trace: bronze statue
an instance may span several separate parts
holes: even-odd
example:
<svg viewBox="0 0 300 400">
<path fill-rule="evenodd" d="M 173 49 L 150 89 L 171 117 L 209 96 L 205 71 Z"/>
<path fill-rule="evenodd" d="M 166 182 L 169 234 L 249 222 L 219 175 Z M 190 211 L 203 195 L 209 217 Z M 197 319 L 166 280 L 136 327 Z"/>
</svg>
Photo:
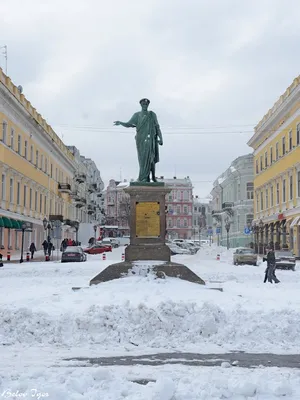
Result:
<svg viewBox="0 0 300 400">
<path fill-rule="evenodd" d="M 136 136 L 135 136 L 140 170 L 138 180 L 140 182 L 150 182 L 150 174 L 151 172 L 153 182 L 157 182 L 155 175 L 155 164 L 159 162 L 159 150 L 158 145 L 163 145 L 162 135 L 156 114 L 152 111 L 148 111 L 148 107 L 151 101 L 145 98 L 139 101 L 142 109 L 140 112 L 136 112 L 128 122 L 115 121 L 113 125 L 121 125 L 127 128 L 136 128 Z"/>
</svg>

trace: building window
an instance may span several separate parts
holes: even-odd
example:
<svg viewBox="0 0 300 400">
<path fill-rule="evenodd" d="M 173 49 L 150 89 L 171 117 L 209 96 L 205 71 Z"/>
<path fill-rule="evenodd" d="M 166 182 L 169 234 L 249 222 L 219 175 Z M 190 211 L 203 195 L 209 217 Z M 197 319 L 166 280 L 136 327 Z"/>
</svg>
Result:
<svg viewBox="0 0 300 400">
<path fill-rule="evenodd" d="M 290 200 L 293 200 L 293 177 L 294 176 L 290 175 L 289 180 L 289 186 L 290 196 Z"/>
<path fill-rule="evenodd" d="M 298 171 L 297 174 L 297 197 L 300 198 L 300 171 Z"/>
<path fill-rule="evenodd" d="M 35 164 L 38 169 L 39 161 L 39 152 L 40 151 L 36 150 L 36 160 Z"/>
<path fill-rule="evenodd" d="M 51 162 L 50 167 L 50 177 L 53 178 L 53 165 Z M 171 198 L 170 202 L 172 200 Z"/>
<path fill-rule="evenodd" d="M 188 227 L 188 223 L 187 218 L 184 218 L 184 227 L 187 228 Z"/>
<path fill-rule="evenodd" d="M 30 188 L 29 199 L 29 208 L 31 211 L 32 207 L 32 188 Z"/>
<path fill-rule="evenodd" d="M 30 152 L 30 162 L 33 162 L 33 154 L 34 150 L 33 149 L 33 145 L 31 145 Z"/>
<path fill-rule="evenodd" d="M 26 207 L 27 199 L 27 187 L 28 186 L 24 185 L 24 194 L 23 203 L 24 207 Z"/>
<path fill-rule="evenodd" d="M 41 158 L 40 169 L 43 170 L 44 170 L 44 157 L 42 153 Z"/>
<path fill-rule="evenodd" d="M 179 205 L 177 205 L 176 210 L 177 214 L 180 214 L 181 212 L 181 206 Z"/>
<path fill-rule="evenodd" d="M 260 156 L 260 169 L 262 172 L 263 168 L 263 156 Z"/>
<path fill-rule="evenodd" d="M 15 129 L 11 128 L 10 142 L 10 146 L 13 151 L 14 149 L 14 130 Z"/>
<path fill-rule="evenodd" d="M 258 160 L 256 160 L 256 174 L 258 174 L 259 173 Z"/>
<path fill-rule="evenodd" d="M 171 217 L 169 220 L 168 218 L 168 228 L 172 228 L 173 226 Z"/>
<path fill-rule="evenodd" d="M 276 155 L 275 153 L 276 158 L 276 162 L 279 158 L 279 144 L 277 141 L 275 149 Z"/>
<path fill-rule="evenodd" d="M 270 189 L 266 188 L 265 197 L 266 205 L 265 203 L 265 208 L 268 209 L 269 207 L 269 190 Z"/>
<path fill-rule="evenodd" d="M 277 183 L 276 186 L 276 204 L 279 205 L 279 183 Z"/>
<path fill-rule="evenodd" d="M 263 191 L 260 192 L 261 196 L 261 200 L 260 198 L 261 202 L 261 205 L 260 203 L 261 208 L 259 209 L 263 210 L 264 209 L 263 204 Z"/>
<path fill-rule="evenodd" d="M 7 138 L 7 123 L 5 122 L 3 122 L 2 127 L 2 140 L 4 144 L 6 144 Z"/>
<path fill-rule="evenodd" d="M 13 191 L 14 187 L 14 183 L 13 178 L 10 178 L 10 185 L 9 200 L 12 205 L 13 203 L 13 196 L 14 192 Z"/>
<path fill-rule="evenodd" d="M 285 139 L 285 137 L 282 137 L 282 156 L 284 156 L 286 152 Z"/>
<path fill-rule="evenodd" d="M 282 191 L 284 192 L 282 192 L 283 196 L 283 203 L 287 202 L 286 201 L 286 179 L 283 179 L 282 183 L 283 183 Z"/>
<path fill-rule="evenodd" d="M 273 207 L 274 205 L 274 198 L 273 185 L 271 185 L 270 190 L 270 204 L 271 202 L 270 206 Z"/>
<path fill-rule="evenodd" d="M 24 155 L 25 159 L 27 159 L 28 153 L 28 143 L 25 139 L 24 146 Z"/>
<path fill-rule="evenodd" d="M 273 162 L 273 149 L 274 148 L 270 147 L 270 166 Z"/>
<path fill-rule="evenodd" d="M 17 182 L 17 205 L 20 205 L 20 182 Z"/>
<path fill-rule="evenodd" d="M 56 168 L 55 180 L 58 181 L 58 169 Z"/>
<path fill-rule="evenodd" d="M 292 133 L 292 129 L 289 133 L 289 151 L 291 151 L 293 147 Z"/>
<path fill-rule="evenodd" d="M 46 216 L 47 212 L 47 196 L 44 196 L 44 213 Z"/>
<path fill-rule="evenodd" d="M 256 195 L 256 210 L 258 213 L 259 209 L 259 197 L 257 193 Z"/>
<path fill-rule="evenodd" d="M 265 168 L 269 167 L 268 166 L 268 154 L 269 153 L 265 152 Z"/>
<path fill-rule="evenodd" d="M 2 200 L 5 200 L 6 198 L 6 178 L 5 174 L 2 174 L 2 181 L 1 186 L 2 190 L 1 191 L 1 196 Z"/>
<path fill-rule="evenodd" d="M 42 213 L 42 194 L 40 194 L 40 203 L 39 206 L 40 204 L 39 210 L 40 208 L 40 213 Z"/>
<path fill-rule="evenodd" d="M 253 214 L 247 214 L 246 217 L 246 226 L 251 226 L 252 224 L 253 218 Z"/>
<path fill-rule="evenodd" d="M 249 200 L 253 200 L 254 186 L 253 182 L 247 182 L 246 186 L 247 194 L 247 199 Z"/>
<path fill-rule="evenodd" d="M 47 175 L 48 171 L 48 160 L 49 159 L 45 158 L 45 172 Z"/>
<path fill-rule="evenodd" d="M 35 191 L 35 211 L 37 211 L 38 207 L 38 203 L 37 205 L 38 201 L 38 193 L 39 192 Z"/>
<path fill-rule="evenodd" d="M 183 207 L 183 213 L 187 215 L 188 213 L 188 207 L 189 206 L 185 205 Z"/>
<path fill-rule="evenodd" d="M 17 151 L 18 154 L 21 154 L 21 137 L 19 134 L 18 136 Z"/>
<path fill-rule="evenodd" d="M 177 221 L 177 228 L 180 228 L 180 218 L 178 218 Z"/>
<path fill-rule="evenodd" d="M 184 191 L 183 194 L 183 199 L 187 201 L 188 199 L 188 191 Z"/>
<path fill-rule="evenodd" d="M 296 137 L 297 145 L 299 145 L 300 143 L 300 122 L 297 126 Z"/>
</svg>

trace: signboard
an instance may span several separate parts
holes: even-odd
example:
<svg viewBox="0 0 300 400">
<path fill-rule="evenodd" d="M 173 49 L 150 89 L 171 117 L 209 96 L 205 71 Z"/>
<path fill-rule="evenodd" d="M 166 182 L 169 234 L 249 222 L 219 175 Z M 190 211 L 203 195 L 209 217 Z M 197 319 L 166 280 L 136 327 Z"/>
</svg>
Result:
<svg viewBox="0 0 300 400">
<path fill-rule="evenodd" d="M 222 228 L 218 227 L 216 229 L 216 234 L 220 234 L 221 233 L 221 229 Z"/>
<path fill-rule="evenodd" d="M 62 239 L 62 231 L 61 227 L 54 227 L 53 232 L 53 238 L 56 239 Z"/>
<path fill-rule="evenodd" d="M 213 234 L 213 229 L 208 229 L 207 231 L 207 235 L 212 236 Z"/>
<path fill-rule="evenodd" d="M 136 202 L 136 237 L 146 238 L 153 237 L 160 237 L 160 202 Z"/>
<path fill-rule="evenodd" d="M 251 229 L 247 227 L 245 227 L 244 230 L 244 234 L 248 235 L 251 234 Z"/>
</svg>

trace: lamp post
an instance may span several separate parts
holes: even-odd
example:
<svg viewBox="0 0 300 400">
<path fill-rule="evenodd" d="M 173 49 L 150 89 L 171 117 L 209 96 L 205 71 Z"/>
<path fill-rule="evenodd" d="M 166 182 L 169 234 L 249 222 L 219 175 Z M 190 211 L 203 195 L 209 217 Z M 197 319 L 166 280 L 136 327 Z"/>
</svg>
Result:
<svg viewBox="0 0 300 400">
<path fill-rule="evenodd" d="M 94 233 L 95 245 L 96 243 L 96 237 L 97 229 L 97 225 L 94 225 L 93 229 L 94 227 Z"/>
<path fill-rule="evenodd" d="M 48 248 L 47 248 L 49 252 L 50 243 L 51 241 L 51 237 L 50 235 L 52 227 L 51 221 L 47 220 L 46 216 L 43 220 L 43 225 L 46 232 L 47 230 L 47 238 Z M 49 256 L 51 255 L 48 252 Z"/>
<path fill-rule="evenodd" d="M 264 248 L 263 239 L 263 234 L 264 224 L 262 220 L 260 220 L 259 223 L 259 228 L 261 236 L 262 253 L 263 255 L 263 246 Z M 259 253 L 260 255 L 260 250 Z"/>
<path fill-rule="evenodd" d="M 24 237 L 25 231 L 27 227 L 27 224 L 23 222 L 21 227 L 22 231 L 22 237 L 21 246 L 21 250 L 20 263 L 23 263 L 23 259 L 24 243 Z"/>
<path fill-rule="evenodd" d="M 228 217 L 226 217 L 225 222 L 225 227 L 227 234 L 227 251 L 229 248 L 229 232 L 231 224 L 231 223 Z"/>
<path fill-rule="evenodd" d="M 79 225 L 80 223 L 77 219 L 74 224 L 75 232 L 76 237 L 75 235 L 76 245 L 78 242 L 78 235 Z"/>
</svg>

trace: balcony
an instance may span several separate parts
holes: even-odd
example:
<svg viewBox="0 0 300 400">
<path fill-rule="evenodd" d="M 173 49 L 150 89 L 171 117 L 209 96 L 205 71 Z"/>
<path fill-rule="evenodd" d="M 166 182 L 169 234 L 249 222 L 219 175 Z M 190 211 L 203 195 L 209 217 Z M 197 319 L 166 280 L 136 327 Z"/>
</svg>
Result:
<svg viewBox="0 0 300 400">
<path fill-rule="evenodd" d="M 67 183 L 58 183 L 58 191 L 61 193 L 66 193 L 70 194 L 72 193 L 71 190 L 71 185 Z"/>
<path fill-rule="evenodd" d="M 86 205 L 86 199 L 84 198 L 79 198 L 75 199 L 75 204 L 76 208 L 81 208 Z"/>
<path fill-rule="evenodd" d="M 89 215 L 94 214 L 96 210 L 96 207 L 93 205 L 89 204 L 87 207 L 87 211 Z"/>
<path fill-rule="evenodd" d="M 231 208 L 235 205 L 234 204 L 233 202 L 226 202 L 222 203 L 222 208 L 223 210 Z"/>
<path fill-rule="evenodd" d="M 84 183 L 86 180 L 86 174 L 83 173 L 79 173 L 75 175 L 75 181 L 77 181 L 79 183 Z"/>
</svg>

